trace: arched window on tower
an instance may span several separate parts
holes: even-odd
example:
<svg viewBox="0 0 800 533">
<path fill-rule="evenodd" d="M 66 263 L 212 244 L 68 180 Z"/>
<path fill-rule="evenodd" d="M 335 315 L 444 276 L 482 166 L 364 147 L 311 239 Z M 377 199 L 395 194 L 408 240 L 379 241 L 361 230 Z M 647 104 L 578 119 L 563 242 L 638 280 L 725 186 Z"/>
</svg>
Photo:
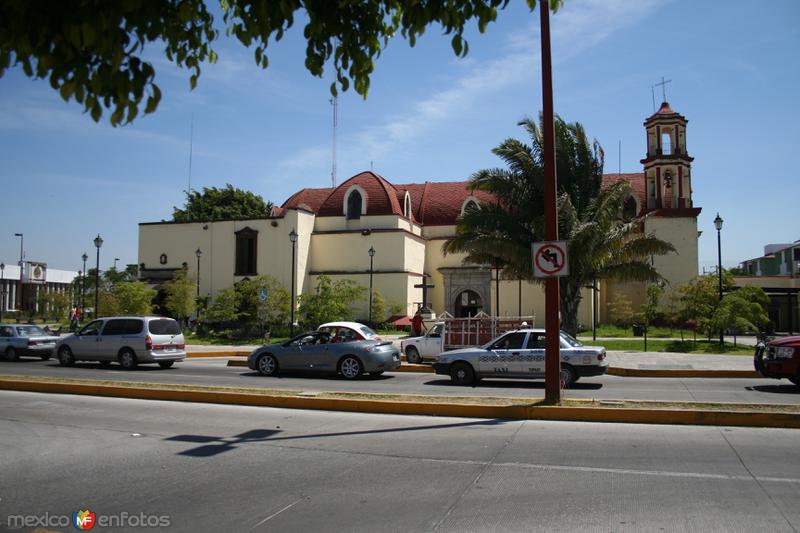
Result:
<svg viewBox="0 0 800 533">
<path fill-rule="evenodd" d="M 664 155 L 668 155 L 672 154 L 671 137 L 669 133 L 662 133 L 662 143 L 661 141 L 662 153 Z"/>
<path fill-rule="evenodd" d="M 406 192 L 404 204 L 404 217 L 410 219 L 411 219 L 412 215 L 412 207 L 410 195 Z"/>
<path fill-rule="evenodd" d="M 348 220 L 359 219 L 361 215 L 362 209 L 362 196 L 357 190 L 353 190 L 349 195 L 347 201 L 347 210 L 346 219 Z"/>
</svg>

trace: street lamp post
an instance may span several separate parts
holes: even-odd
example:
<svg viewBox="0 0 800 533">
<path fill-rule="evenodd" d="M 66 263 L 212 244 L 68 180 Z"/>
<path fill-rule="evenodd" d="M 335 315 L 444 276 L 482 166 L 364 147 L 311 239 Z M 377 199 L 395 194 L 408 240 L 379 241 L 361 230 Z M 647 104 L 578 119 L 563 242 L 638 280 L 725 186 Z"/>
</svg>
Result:
<svg viewBox="0 0 800 533">
<path fill-rule="evenodd" d="M 197 260 L 197 264 L 196 295 L 196 318 L 199 318 L 199 308 L 200 286 L 200 260 L 202 253 L 201 249 L 199 247 L 195 252 Z"/>
<path fill-rule="evenodd" d="M 83 268 L 81 282 L 81 294 L 80 305 L 81 313 L 83 313 L 85 308 L 85 296 L 86 274 L 86 262 L 89 256 L 84 252 L 81 257 L 83 261 Z"/>
<path fill-rule="evenodd" d="M 372 313 L 373 291 L 373 261 L 375 253 L 374 247 L 371 246 L 368 252 L 370 259 L 370 267 L 369 290 L 369 321 L 371 327 L 372 325 Z"/>
<path fill-rule="evenodd" d="M 6 291 L 4 279 L 4 272 L 5 264 L 0 262 L 0 324 L 2 323 L 3 317 L 3 311 L 4 313 Z"/>
<path fill-rule="evenodd" d="M 714 220 L 714 224 L 717 231 L 718 241 L 718 278 L 719 300 L 721 304 L 723 296 L 722 268 L 721 261 L 721 231 L 723 224 L 723 218 L 722 220 L 718 212 Z M 724 332 L 722 328 L 720 330 L 720 336 L 719 340 L 721 349 L 724 345 Z"/>
<path fill-rule="evenodd" d="M 103 240 L 99 234 L 94 240 L 94 244 L 96 248 L 96 271 L 95 280 L 96 284 L 95 289 L 95 302 L 94 315 L 95 319 L 99 317 L 99 259 L 100 249 L 103 243 Z"/>
<path fill-rule="evenodd" d="M 290 337 L 293 337 L 294 329 L 295 298 L 295 293 L 296 289 L 295 285 L 296 279 L 295 268 L 296 258 L 296 244 L 298 236 L 294 228 L 293 228 L 289 235 L 289 239 L 292 245 L 292 255 L 291 278 L 291 304 L 290 308 L 291 314 L 290 333 Z"/>
<path fill-rule="evenodd" d="M 17 316 L 21 317 L 23 310 L 23 285 L 22 281 L 23 267 L 23 263 L 24 259 L 23 250 L 24 237 L 23 233 L 15 233 L 14 236 L 16 237 L 20 237 L 20 250 L 19 269 L 18 292 L 19 304 L 18 308 L 20 314 Z"/>
</svg>

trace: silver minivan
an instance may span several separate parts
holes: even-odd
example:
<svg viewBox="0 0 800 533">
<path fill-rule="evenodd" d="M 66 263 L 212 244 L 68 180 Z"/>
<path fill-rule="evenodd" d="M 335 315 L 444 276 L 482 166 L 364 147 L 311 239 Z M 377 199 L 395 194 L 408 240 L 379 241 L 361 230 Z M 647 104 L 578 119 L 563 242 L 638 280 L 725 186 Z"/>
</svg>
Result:
<svg viewBox="0 0 800 533">
<path fill-rule="evenodd" d="M 62 338 L 57 342 L 54 350 L 61 365 L 70 366 L 77 361 L 97 361 L 105 366 L 117 361 L 125 369 L 134 369 L 139 363 L 157 363 L 163 368 L 169 368 L 177 361 L 183 361 L 186 357 L 184 337 L 177 321 L 170 318 L 154 316 L 109 317 L 96 319 L 73 334 Z"/>
</svg>

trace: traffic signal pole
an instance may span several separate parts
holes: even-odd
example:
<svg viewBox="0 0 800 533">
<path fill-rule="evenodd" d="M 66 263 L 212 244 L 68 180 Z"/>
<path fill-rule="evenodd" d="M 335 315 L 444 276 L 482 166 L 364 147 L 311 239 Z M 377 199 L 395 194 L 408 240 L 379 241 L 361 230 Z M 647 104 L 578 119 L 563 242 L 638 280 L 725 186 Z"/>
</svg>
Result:
<svg viewBox="0 0 800 533">
<path fill-rule="evenodd" d="M 544 192 L 545 239 L 552 242 L 558 240 L 558 228 L 556 198 L 555 140 L 550 39 L 549 16 L 549 0 L 539 0 L 540 6 L 542 86 L 543 104 L 544 173 L 545 177 Z M 549 403 L 561 403 L 560 372 L 560 326 L 559 277 L 548 277 L 545 283 L 545 306 L 546 310 L 545 327 L 546 338 L 545 357 L 545 400 Z"/>
</svg>

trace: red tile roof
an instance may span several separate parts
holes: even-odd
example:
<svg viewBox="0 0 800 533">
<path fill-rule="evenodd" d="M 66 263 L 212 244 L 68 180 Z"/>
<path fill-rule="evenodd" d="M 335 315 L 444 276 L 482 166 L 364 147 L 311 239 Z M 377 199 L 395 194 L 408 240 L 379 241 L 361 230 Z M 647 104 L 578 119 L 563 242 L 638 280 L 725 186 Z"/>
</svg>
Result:
<svg viewBox="0 0 800 533">
<path fill-rule="evenodd" d="M 461 212 L 464 203 L 471 195 L 482 203 L 492 202 L 495 196 L 483 191 L 472 191 L 468 189 L 469 181 L 449 182 L 431 182 L 393 185 L 382 177 L 372 172 L 362 172 L 344 182 L 336 188 L 305 188 L 291 196 L 280 208 L 275 208 L 273 214 L 278 217 L 285 213 L 286 209 L 301 208 L 314 212 L 319 216 L 343 216 L 344 196 L 353 184 L 360 186 L 366 194 L 367 215 L 393 215 L 403 216 L 403 204 L 406 191 L 411 195 L 413 221 L 423 225 L 454 225 Z M 639 199 L 640 209 L 646 207 L 646 193 L 644 173 L 625 173 L 621 174 L 604 174 L 603 179 L 604 186 L 623 178 L 631 183 L 633 194 Z"/>
<path fill-rule="evenodd" d="M 603 174 L 603 187 L 606 187 L 615 182 L 622 180 L 628 181 L 631 185 L 632 193 L 639 201 L 639 208 L 642 212 L 647 209 L 647 203 L 645 179 L 644 173 L 615 173 L 611 174 Z"/>
</svg>

